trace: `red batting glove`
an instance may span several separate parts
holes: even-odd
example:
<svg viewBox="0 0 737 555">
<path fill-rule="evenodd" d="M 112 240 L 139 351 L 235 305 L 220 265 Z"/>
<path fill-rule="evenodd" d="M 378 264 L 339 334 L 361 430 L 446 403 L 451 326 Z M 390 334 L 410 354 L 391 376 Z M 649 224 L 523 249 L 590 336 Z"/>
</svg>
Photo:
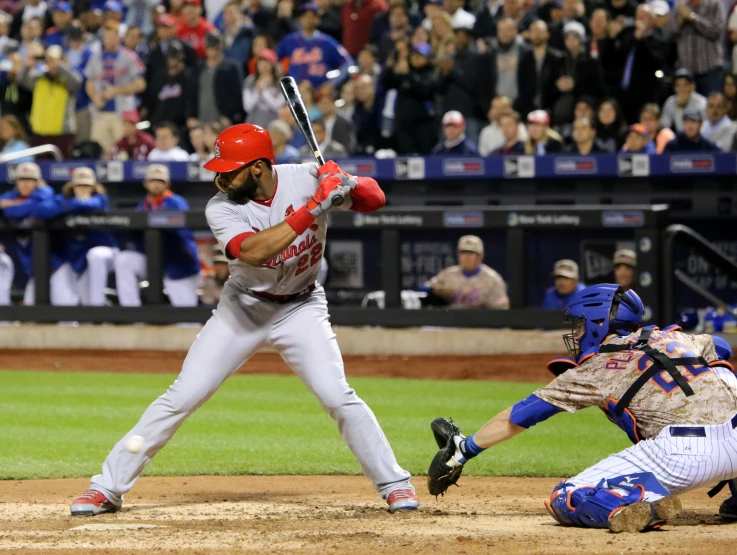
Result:
<svg viewBox="0 0 737 555">
<path fill-rule="evenodd" d="M 327 162 L 323 165 L 319 167 L 317 171 L 318 175 L 318 179 L 325 175 L 341 175 L 350 176 L 340 168 L 337 163 L 331 160 Z"/>
</svg>

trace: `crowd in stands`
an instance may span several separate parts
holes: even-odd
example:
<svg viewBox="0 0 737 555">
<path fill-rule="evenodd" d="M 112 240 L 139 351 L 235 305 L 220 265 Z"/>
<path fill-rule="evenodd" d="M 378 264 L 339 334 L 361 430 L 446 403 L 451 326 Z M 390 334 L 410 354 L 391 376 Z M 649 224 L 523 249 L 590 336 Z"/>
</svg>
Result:
<svg viewBox="0 0 737 555">
<path fill-rule="evenodd" d="M 278 79 L 285 74 L 296 78 L 326 158 L 349 155 L 434 154 L 494 155 L 515 154 L 705 151 L 736 150 L 737 78 L 728 72 L 737 35 L 737 12 L 720 0 L 551 0 L 426 0 L 425 4 L 403 0 L 318 0 L 313 4 L 290 0 L 148 0 L 4 1 L 0 8 L 0 143 L 3 154 L 19 151 L 29 145 L 55 144 L 66 157 L 169 161 L 210 159 L 216 135 L 226 126 L 244 121 L 264 126 L 273 133 L 280 163 L 310 157 L 278 87 Z M 135 127 L 143 121 L 151 122 L 145 132 Z"/>
</svg>

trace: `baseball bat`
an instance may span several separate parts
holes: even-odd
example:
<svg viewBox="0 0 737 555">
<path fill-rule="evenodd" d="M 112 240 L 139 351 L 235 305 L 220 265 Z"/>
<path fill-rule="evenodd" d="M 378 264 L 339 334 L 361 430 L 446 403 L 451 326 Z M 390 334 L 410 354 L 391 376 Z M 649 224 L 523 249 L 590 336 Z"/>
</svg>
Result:
<svg viewBox="0 0 737 555">
<path fill-rule="evenodd" d="M 319 166 L 325 165 L 325 161 L 313 131 L 309 116 L 294 78 L 287 76 L 280 79 L 280 86 L 297 125 L 306 139 L 307 143 L 312 151 Z M 333 206 L 341 206 L 344 202 L 344 198 L 340 197 L 335 197 L 332 202 Z"/>
</svg>

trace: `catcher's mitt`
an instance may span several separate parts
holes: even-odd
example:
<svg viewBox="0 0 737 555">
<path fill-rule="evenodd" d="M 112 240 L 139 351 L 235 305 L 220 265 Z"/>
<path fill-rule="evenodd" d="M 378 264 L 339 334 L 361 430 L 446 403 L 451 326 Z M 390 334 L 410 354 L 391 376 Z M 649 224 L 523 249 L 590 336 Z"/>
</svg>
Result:
<svg viewBox="0 0 737 555">
<path fill-rule="evenodd" d="M 427 484 L 430 494 L 435 496 L 443 495 L 451 485 L 455 485 L 461 475 L 465 459 L 459 449 L 458 444 L 466 438 L 452 420 L 439 417 L 430 424 L 437 444 L 440 449 L 434 458 L 428 470 Z"/>
</svg>

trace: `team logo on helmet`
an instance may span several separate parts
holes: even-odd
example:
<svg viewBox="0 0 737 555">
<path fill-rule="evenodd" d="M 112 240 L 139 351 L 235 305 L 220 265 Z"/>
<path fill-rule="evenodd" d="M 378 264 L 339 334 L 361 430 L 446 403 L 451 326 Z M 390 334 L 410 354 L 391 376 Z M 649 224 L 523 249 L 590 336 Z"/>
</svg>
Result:
<svg viewBox="0 0 737 555">
<path fill-rule="evenodd" d="M 220 151 L 219 145 L 215 145 L 214 154 L 216 158 L 221 158 Z"/>
</svg>

